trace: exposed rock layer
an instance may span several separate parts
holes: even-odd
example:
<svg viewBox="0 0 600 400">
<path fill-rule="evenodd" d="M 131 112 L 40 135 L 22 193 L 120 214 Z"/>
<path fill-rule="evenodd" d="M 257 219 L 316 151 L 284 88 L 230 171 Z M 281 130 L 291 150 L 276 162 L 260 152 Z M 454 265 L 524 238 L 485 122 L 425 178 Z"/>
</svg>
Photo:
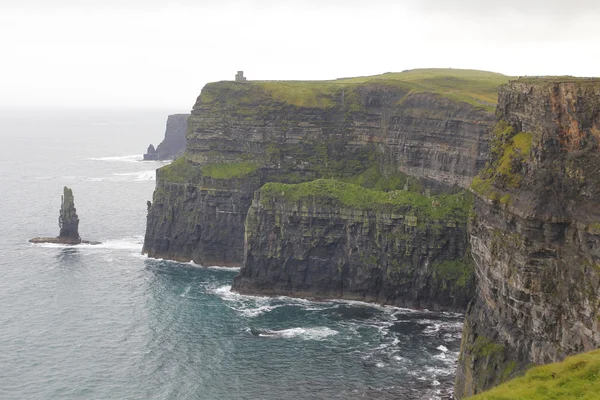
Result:
<svg viewBox="0 0 600 400">
<path fill-rule="evenodd" d="M 421 197 L 425 204 L 422 211 L 408 201 L 401 205 L 391 203 L 374 206 L 346 205 L 339 199 L 324 195 L 307 196 L 297 200 L 290 200 L 279 194 L 279 190 L 297 190 L 292 185 L 284 185 L 279 189 L 266 185 L 255 196 L 246 221 L 245 256 L 244 265 L 234 282 L 233 290 L 246 293 L 324 298 L 340 298 L 374 302 L 406 307 L 464 311 L 474 292 L 473 268 L 468 252 L 467 217 L 470 201 L 461 194 L 450 196 L 442 200 L 455 206 L 441 218 L 424 215 L 428 207 L 439 204 L 439 200 L 409 193 L 393 192 L 388 196 L 402 196 Z M 332 185 L 342 186 L 343 191 L 360 190 L 353 185 L 345 185 L 331 181 L 315 181 L 305 185 L 323 184 L 323 192 Z"/>
<path fill-rule="evenodd" d="M 569 80 L 547 79 L 516 81 L 500 89 L 497 115 L 498 123 L 493 133 L 490 165 L 474 180 L 473 187 L 478 196 L 475 203 L 475 218 L 471 230 L 471 243 L 478 280 L 477 296 L 466 315 L 455 393 L 460 398 L 484 390 L 520 373 L 530 364 L 540 364 L 558 361 L 570 355 L 600 347 L 600 170 L 600 80 L 573 79 Z"/>
<path fill-rule="evenodd" d="M 212 83 L 205 86 L 194 107 L 189 120 L 185 164 L 168 173 L 157 173 L 157 188 L 149 211 L 144 250 L 149 256 L 208 263 L 239 265 L 243 262 L 243 224 L 255 190 L 268 181 L 296 183 L 323 177 L 344 178 L 355 176 L 374 166 L 387 175 L 404 172 L 419 178 L 432 187 L 458 185 L 465 187 L 484 162 L 488 146 L 485 135 L 494 120 L 489 108 L 476 106 L 435 93 L 394 82 L 380 81 L 349 85 L 333 82 L 327 92 L 315 92 L 314 98 L 307 95 L 300 100 L 284 98 L 272 87 L 281 83 L 229 82 Z M 243 167 L 251 172 L 231 176 L 207 173 L 205 169 L 221 164 Z M 303 88 L 310 83 L 283 84 L 286 91 L 295 93 L 294 84 Z M 183 171 L 192 171 L 199 175 L 195 180 L 188 179 Z"/>
</svg>

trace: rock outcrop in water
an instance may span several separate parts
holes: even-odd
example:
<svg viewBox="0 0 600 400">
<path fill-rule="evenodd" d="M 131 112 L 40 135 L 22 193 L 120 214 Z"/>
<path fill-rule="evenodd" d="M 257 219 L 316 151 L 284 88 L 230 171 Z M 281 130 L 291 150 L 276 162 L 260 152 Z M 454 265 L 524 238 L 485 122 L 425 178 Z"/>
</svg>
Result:
<svg viewBox="0 0 600 400">
<path fill-rule="evenodd" d="M 145 161 L 158 160 L 158 153 L 155 148 L 153 144 L 150 144 L 147 149 L 146 153 L 142 156 Z"/>
<path fill-rule="evenodd" d="M 435 70 L 419 70 L 374 77 L 318 82 L 219 82 L 206 85 L 196 103 L 188 122 L 187 146 L 184 156 L 172 164 L 157 170 L 157 185 L 149 212 L 143 251 L 153 257 L 197 262 L 201 264 L 241 265 L 244 258 L 244 225 L 255 191 L 267 182 L 298 183 L 324 178 L 343 180 L 379 190 L 407 189 L 413 191 L 454 192 L 467 187 L 471 179 L 484 164 L 488 150 L 486 135 L 493 123 L 493 108 L 486 104 L 495 96 L 496 85 L 506 82 L 505 76 L 477 71 Z M 453 87 L 451 92 L 446 85 L 436 86 L 441 81 Z"/>
<path fill-rule="evenodd" d="M 268 183 L 256 193 L 246 221 L 244 265 L 234 282 L 233 290 L 250 294 L 288 295 L 318 298 L 340 298 L 381 303 L 405 307 L 441 310 L 465 310 L 474 292 L 473 266 L 468 251 L 467 220 L 472 198 L 468 193 L 430 197 L 406 191 L 395 191 L 384 193 L 332 180 L 319 180 L 296 185 Z"/>
<path fill-rule="evenodd" d="M 144 155 L 144 160 L 165 160 L 174 159 L 182 155 L 186 146 L 186 139 L 187 123 L 189 114 L 176 114 L 172 115 L 169 115 L 167 120 L 165 134 L 163 141 L 155 149 L 152 144 L 149 146 L 147 151 Z"/>
<path fill-rule="evenodd" d="M 480 392 L 523 372 L 531 364 L 543 364 L 561 360 L 567 356 L 600 347 L 600 79 L 554 78 L 515 81 L 500 89 L 496 125 L 492 133 L 491 159 L 488 166 L 473 182 L 473 190 L 476 195 L 474 212 L 475 217 L 470 230 L 470 238 L 478 280 L 477 296 L 467 311 L 456 383 L 455 396 L 463 397 Z"/>
<path fill-rule="evenodd" d="M 55 237 L 40 237 L 28 240 L 32 243 L 46 243 L 69 244 L 99 244 L 99 242 L 94 242 L 81 240 L 78 230 L 79 224 L 79 220 L 74 203 L 74 196 L 72 191 L 73 190 L 65 186 L 61 198 L 61 207 L 59 213 L 59 236 Z"/>
</svg>

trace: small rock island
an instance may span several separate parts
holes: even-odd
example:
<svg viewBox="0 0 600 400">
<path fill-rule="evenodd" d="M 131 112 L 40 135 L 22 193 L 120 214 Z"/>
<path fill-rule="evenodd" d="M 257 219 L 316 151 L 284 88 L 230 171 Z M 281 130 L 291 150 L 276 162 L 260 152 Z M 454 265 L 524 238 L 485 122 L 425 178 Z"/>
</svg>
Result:
<svg viewBox="0 0 600 400">
<path fill-rule="evenodd" d="M 61 206 L 59 214 L 59 227 L 60 229 L 58 237 L 38 237 L 28 240 L 32 243 L 50 243 L 76 245 L 79 244 L 100 244 L 100 242 L 92 241 L 86 241 L 81 239 L 78 232 L 79 220 L 74 203 L 74 196 L 72 190 L 65 185 L 61 199 Z"/>
</svg>

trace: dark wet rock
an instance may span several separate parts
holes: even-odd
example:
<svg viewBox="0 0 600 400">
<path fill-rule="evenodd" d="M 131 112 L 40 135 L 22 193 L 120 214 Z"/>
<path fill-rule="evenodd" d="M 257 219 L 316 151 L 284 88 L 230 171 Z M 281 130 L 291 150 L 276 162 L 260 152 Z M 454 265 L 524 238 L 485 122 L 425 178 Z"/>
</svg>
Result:
<svg viewBox="0 0 600 400">
<path fill-rule="evenodd" d="M 470 241 L 478 278 L 477 294 L 466 315 L 456 382 L 456 396 L 462 398 L 478 393 L 522 373 L 532 364 L 543 364 L 560 361 L 568 356 L 600 347 L 600 80 L 568 78 L 559 79 L 530 79 L 515 81 L 500 89 L 496 128 L 492 131 L 491 162 L 472 183 L 477 196 L 470 231 Z"/>
<path fill-rule="evenodd" d="M 303 182 L 323 177 L 346 178 L 374 169 L 389 177 L 409 174 L 416 185 L 436 191 L 455 191 L 468 186 L 471 179 L 485 162 L 488 145 L 486 134 L 493 123 L 493 111 L 432 93 L 416 92 L 383 83 L 364 84 L 346 92 L 340 90 L 331 97 L 331 107 L 301 106 L 281 102 L 263 90 L 260 83 L 217 82 L 206 85 L 196 103 L 188 122 L 186 153 L 175 164 L 158 170 L 156 188 L 149 211 L 143 251 L 151 257 L 194 262 L 205 265 L 241 265 L 244 258 L 244 222 L 255 192 L 266 182 L 274 181 L 290 183 Z M 221 166 L 227 173 L 216 173 Z"/>
<path fill-rule="evenodd" d="M 151 160 L 157 160 L 158 158 L 158 153 L 155 148 L 152 144 L 150 144 L 147 150 L 146 154 L 143 155 L 143 159 L 148 161 Z"/>
<path fill-rule="evenodd" d="M 55 237 L 39 237 L 28 240 L 32 243 L 44 243 L 67 244 L 73 245 L 80 244 L 100 244 L 100 242 L 92 241 L 86 241 L 81 239 L 78 230 L 79 224 L 79 220 L 74 203 L 74 196 L 72 190 L 65 185 L 61 199 L 61 207 L 59 213 L 59 236 Z"/>
<path fill-rule="evenodd" d="M 267 184 L 257 192 L 248 213 L 245 230 L 245 260 L 239 275 L 235 277 L 232 290 L 245 294 L 282 295 L 315 298 L 336 298 L 373 302 L 404 307 L 438 310 L 464 311 L 474 292 L 474 274 L 468 246 L 467 223 L 471 197 L 468 192 L 437 198 L 399 191 L 387 194 L 386 198 L 395 199 L 383 204 L 342 204 L 351 194 L 361 199 L 376 192 L 329 180 L 296 185 Z M 330 190 L 332 186 L 343 194 L 336 198 Z M 307 197 L 298 197 L 295 192 L 311 192 Z M 412 205 L 404 199 L 411 199 L 423 206 Z M 320 194 L 314 187 L 321 183 L 323 188 Z"/>
</svg>

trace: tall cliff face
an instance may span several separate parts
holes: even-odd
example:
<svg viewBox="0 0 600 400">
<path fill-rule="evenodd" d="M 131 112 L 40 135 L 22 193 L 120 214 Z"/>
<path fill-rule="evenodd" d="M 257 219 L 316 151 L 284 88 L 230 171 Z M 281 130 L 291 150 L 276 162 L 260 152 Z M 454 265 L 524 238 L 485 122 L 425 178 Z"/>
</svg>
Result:
<svg viewBox="0 0 600 400">
<path fill-rule="evenodd" d="M 473 190 L 477 195 L 475 203 L 475 218 L 471 228 L 471 243 L 478 280 L 477 295 L 466 316 L 456 384 L 456 396 L 462 397 L 477 393 L 520 373 L 530 364 L 541 364 L 560 360 L 569 355 L 600 347 L 600 188 L 600 80 L 570 79 L 516 80 L 500 90 L 496 125 L 492 133 L 491 162 L 473 182 Z"/>
<path fill-rule="evenodd" d="M 488 144 L 485 134 L 493 123 L 492 107 L 486 104 L 489 94 L 506 77 L 487 73 L 443 70 L 433 77 L 420 73 L 418 81 L 409 73 L 318 82 L 219 82 L 206 85 L 198 98 L 188 122 L 187 147 L 179 166 L 168 173 L 157 173 L 157 187 L 149 213 L 144 249 L 150 256 L 233 265 L 243 262 L 243 224 L 255 190 L 267 182 L 299 183 L 321 178 L 332 178 L 359 182 L 367 186 L 372 185 L 369 171 L 380 177 L 400 177 L 403 172 L 422 179 L 420 183 L 405 177 L 395 180 L 408 187 L 417 186 L 429 187 L 459 185 L 465 187 L 484 162 Z M 438 74 L 459 74 L 451 79 L 454 89 L 437 85 Z M 188 190 L 206 194 L 186 201 Z M 189 180 L 183 170 L 198 174 L 195 180 Z M 220 222 L 223 218 L 228 214 L 226 226 Z M 209 257 L 207 247 L 213 249 Z"/>
<path fill-rule="evenodd" d="M 174 114 L 168 116 L 166 126 L 165 135 L 163 140 L 155 149 L 153 145 L 150 145 L 146 154 L 144 154 L 144 160 L 163 160 L 174 159 L 182 155 L 185 149 L 187 140 L 186 138 L 187 122 L 190 114 Z"/>
<path fill-rule="evenodd" d="M 473 267 L 468 253 L 467 222 L 470 198 L 466 193 L 430 197 L 403 191 L 383 193 L 332 180 L 317 180 L 297 185 L 267 184 L 256 193 L 246 221 L 245 256 L 244 265 L 234 282 L 233 290 L 246 293 L 360 300 L 400 306 L 441 310 L 464 310 L 474 293 Z"/>
</svg>

